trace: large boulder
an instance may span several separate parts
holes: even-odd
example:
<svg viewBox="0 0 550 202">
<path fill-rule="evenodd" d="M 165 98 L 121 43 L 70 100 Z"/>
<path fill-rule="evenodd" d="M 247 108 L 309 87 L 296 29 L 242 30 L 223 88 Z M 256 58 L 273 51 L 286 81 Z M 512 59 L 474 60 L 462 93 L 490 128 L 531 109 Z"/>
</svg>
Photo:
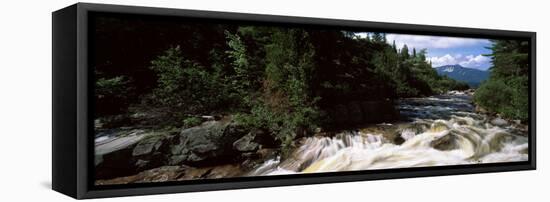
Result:
<svg viewBox="0 0 550 202">
<path fill-rule="evenodd" d="M 141 130 L 131 130 L 129 131 L 120 131 L 113 133 L 109 138 L 98 138 L 95 145 L 95 175 L 96 179 L 106 179 L 115 177 L 131 175 L 144 170 L 160 166 L 166 163 L 168 149 L 172 141 L 173 135 L 168 132 L 156 132 Z"/>
<path fill-rule="evenodd" d="M 234 149 L 240 152 L 252 152 L 262 148 L 270 148 L 276 146 L 277 144 L 276 140 L 270 135 L 264 131 L 262 130 L 255 130 L 250 132 L 233 143 L 233 145 Z"/>
<path fill-rule="evenodd" d="M 254 135 L 250 133 L 235 141 L 233 144 L 234 149 L 241 152 L 250 152 L 258 150 L 260 146 L 261 145 L 255 142 L 254 141 Z"/>
<path fill-rule="evenodd" d="M 508 121 L 505 120 L 499 117 L 495 118 L 491 120 L 491 124 L 497 126 L 505 126 L 509 124 Z"/>
<path fill-rule="evenodd" d="M 208 121 L 198 126 L 182 130 L 178 138 L 178 143 L 173 145 L 171 148 L 171 153 L 170 164 L 173 165 L 185 164 L 195 166 L 202 166 L 219 164 L 225 162 L 231 162 L 236 160 L 235 158 L 238 153 L 233 147 L 233 143 L 246 134 L 244 130 L 236 124 L 230 120 L 222 120 L 218 121 Z"/>
<path fill-rule="evenodd" d="M 141 130 L 130 130 L 128 131 L 112 131 L 107 135 L 97 138 L 95 144 L 95 165 L 96 169 L 95 176 L 99 179 L 103 179 L 126 174 L 129 172 L 131 174 L 135 172 L 130 168 L 132 163 L 131 161 L 132 151 L 136 144 L 146 136 L 145 131 Z"/>
<path fill-rule="evenodd" d="M 135 160 L 134 166 L 137 172 L 160 166 L 166 165 L 170 157 L 170 149 L 174 142 L 176 137 L 177 133 L 175 134 L 168 132 L 161 133 L 153 133 L 139 142 L 132 150 L 132 155 L 131 159 Z"/>
<path fill-rule="evenodd" d="M 432 141 L 430 144 L 430 146 L 438 150 L 447 151 L 458 149 L 459 149 L 459 141 L 458 136 L 457 136 L 453 134 L 449 134 Z"/>
</svg>

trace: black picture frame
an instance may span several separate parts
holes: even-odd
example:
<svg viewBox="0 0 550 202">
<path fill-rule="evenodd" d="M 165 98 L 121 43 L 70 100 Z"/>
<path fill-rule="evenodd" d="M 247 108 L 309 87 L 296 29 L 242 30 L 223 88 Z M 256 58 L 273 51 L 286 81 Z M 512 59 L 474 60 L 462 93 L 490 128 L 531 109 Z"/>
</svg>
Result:
<svg viewBox="0 0 550 202">
<path fill-rule="evenodd" d="M 342 20 L 235 13 L 144 7 L 82 3 L 78 3 L 54 12 L 52 16 L 52 53 L 52 101 L 53 105 L 52 142 L 52 189 L 77 199 L 122 196 L 188 192 L 263 187 L 297 185 L 403 178 L 496 172 L 528 170 L 536 170 L 536 32 L 529 32 L 483 29 L 436 26 Z M 315 26 L 337 28 L 378 30 L 382 32 L 471 37 L 526 39 L 530 41 L 530 65 L 529 108 L 530 112 L 529 123 L 529 160 L 525 162 L 499 163 L 412 168 L 308 174 L 201 180 L 185 182 L 171 182 L 163 183 L 107 186 L 97 187 L 90 176 L 93 169 L 93 148 L 90 144 L 93 140 L 93 117 L 92 112 L 93 108 L 93 70 L 88 66 L 89 50 L 89 16 L 96 12 L 113 13 L 124 15 L 147 15 L 171 18 L 192 18 L 266 24 L 280 24 L 300 26 Z"/>
</svg>

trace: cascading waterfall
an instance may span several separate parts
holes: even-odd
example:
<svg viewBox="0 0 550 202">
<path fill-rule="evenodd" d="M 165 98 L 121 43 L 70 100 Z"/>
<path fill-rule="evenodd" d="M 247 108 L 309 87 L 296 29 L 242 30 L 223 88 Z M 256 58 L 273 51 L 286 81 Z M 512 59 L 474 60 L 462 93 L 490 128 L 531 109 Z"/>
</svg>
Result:
<svg viewBox="0 0 550 202">
<path fill-rule="evenodd" d="M 343 131 L 332 137 L 311 137 L 303 139 L 301 146 L 294 151 L 291 156 L 282 161 L 278 158 L 268 160 L 248 174 L 252 175 L 270 175 L 363 170 L 468 164 L 503 162 L 524 161 L 528 160 L 528 140 L 526 136 L 526 131 L 519 130 L 512 124 L 505 126 L 496 126 L 491 124 L 484 115 L 474 113 L 471 103 L 471 96 L 462 94 L 448 95 L 424 98 L 405 99 L 400 102 L 399 107 L 406 121 L 390 124 L 381 124 L 370 126 L 375 129 L 383 126 L 384 130 L 373 130 L 369 127 L 352 131 Z M 395 141 L 396 137 L 402 141 Z"/>
</svg>

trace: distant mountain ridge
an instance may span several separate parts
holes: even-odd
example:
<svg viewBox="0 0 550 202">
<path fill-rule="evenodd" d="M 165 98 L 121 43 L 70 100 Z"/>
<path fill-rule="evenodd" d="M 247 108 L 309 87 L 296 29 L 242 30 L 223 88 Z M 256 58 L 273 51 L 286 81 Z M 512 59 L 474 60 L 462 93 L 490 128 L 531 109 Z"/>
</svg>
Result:
<svg viewBox="0 0 550 202">
<path fill-rule="evenodd" d="M 436 69 L 436 70 L 439 75 L 444 75 L 448 76 L 448 77 L 456 80 L 465 82 L 472 87 L 476 87 L 480 85 L 480 83 L 487 79 L 488 79 L 490 72 L 471 68 L 464 67 L 458 64 L 454 64 L 456 65 L 446 65 L 434 68 Z"/>
</svg>

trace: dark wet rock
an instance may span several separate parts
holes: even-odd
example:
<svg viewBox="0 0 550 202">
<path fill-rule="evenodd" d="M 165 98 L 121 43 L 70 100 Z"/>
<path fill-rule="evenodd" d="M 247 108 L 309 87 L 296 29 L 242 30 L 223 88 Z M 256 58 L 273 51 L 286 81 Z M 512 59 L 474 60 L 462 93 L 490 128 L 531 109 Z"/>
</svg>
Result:
<svg viewBox="0 0 550 202">
<path fill-rule="evenodd" d="M 244 152 L 256 151 L 259 147 L 260 146 L 258 143 L 254 142 L 254 135 L 253 135 L 249 133 L 233 143 L 233 146 L 237 151 Z"/>
<path fill-rule="evenodd" d="M 258 150 L 257 153 L 260 157 L 262 159 L 272 159 L 276 157 L 279 154 L 277 149 L 261 148 L 263 149 Z"/>
<path fill-rule="evenodd" d="M 277 147 L 280 143 L 271 135 L 262 130 L 255 130 L 248 133 L 233 143 L 233 145 L 234 149 L 240 152 L 248 152 L 255 151 L 262 148 L 268 148 Z"/>
<path fill-rule="evenodd" d="M 262 148 L 276 147 L 277 143 L 272 136 L 260 130 L 251 132 L 247 131 L 229 118 L 217 121 L 209 121 L 195 127 L 184 129 L 180 133 L 170 131 L 154 132 L 141 130 L 137 130 L 114 135 L 116 137 L 102 138 L 96 145 L 96 179 L 108 179 L 122 176 L 133 175 L 142 171 L 164 166 L 171 166 L 188 165 L 198 167 L 212 166 L 246 160 L 247 158 L 256 159 L 262 155 L 255 153 Z"/>
<path fill-rule="evenodd" d="M 151 162 L 149 161 L 140 159 L 139 158 L 135 164 L 137 167 L 145 167 Z"/>
<path fill-rule="evenodd" d="M 508 121 L 505 120 L 499 117 L 498 117 L 496 118 L 495 118 L 491 120 L 491 124 L 495 125 L 496 126 L 505 126 L 509 124 Z"/>
<path fill-rule="evenodd" d="M 215 164 L 223 162 L 233 162 L 238 155 L 238 151 L 233 148 L 233 143 L 245 135 L 246 131 L 241 127 L 230 120 L 222 120 L 220 121 L 208 121 L 199 126 L 194 127 L 182 130 L 178 137 L 179 143 L 172 146 L 171 151 L 172 155 L 170 161 L 170 165 L 177 165 L 182 163 L 194 166 L 202 166 Z"/>
<path fill-rule="evenodd" d="M 166 165 L 166 162 L 169 157 L 169 149 L 172 144 L 174 135 L 168 131 L 164 131 L 156 132 L 140 130 L 132 130 L 124 132 L 119 132 L 113 136 L 102 141 L 96 142 L 95 149 L 95 157 L 96 179 L 105 179 L 132 174 L 156 167 Z"/>
<path fill-rule="evenodd" d="M 153 132 L 149 133 L 147 137 L 143 138 L 133 149 L 131 159 L 135 160 L 136 162 L 133 167 L 138 172 L 149 169 L 161 166 L 167 165 L 170 155 L 170 148 L 174 143 L 174 139 L 176 138 L 176 134 L 172 132 L 168 131 L 162 132 Z"/>
<path fill-rule="evenodd" d="M 392 142 L 394 143 L 392 144 L 400 145 L 404 143 L 405 141 L 405 140 L 402 136 L 398 135 L 396 135 Z"/>
<path fill-rule="evenodd" d="M 136 171 L 133 164 L 137 161 L 131 159 L 132 148 L 123 148 L 125 149 L 118 150 L 107 154 L 101 155 L 95 155 L 96 162 L 95 171 L 95 179 L 105 179 L 132 174 L 134 174 Z M 99 158 L 102 161 L 98 161 Z"/>
<path fill-rule="evenodd" d="M 186 166 L 164 166 L 162 167 L 156 168 L 144 171 L 139 173 L 135 175 L 128 176 L 105 180 L 98 180 L 94 183 L 97 185 L 108 185 L 119 184 L 140 183 L 159 182 L 174 181 L 181 177 L 181 176 L 185 174 Z"/>
<path fill-rule="evenodd" d="M 449 134 L 431 142 L 430 145 L 432 147 L 439 150 L 446 151 L 457 149 L 459 149 L 457 142 L 457 136 L 450 134 Z"/>
<path fill-rule="evenodd" d="M 117 131 L 113 134 L 107 135 L 105 139 L 101 141 L 97 141 L 95 145 L 95 154 L 96 178 L 102 179 L 128 174 L 128 173 L 132 174 L 136 171 L 131 166 L 136 161 L 132 159 L 132 152 L 134 148 L 146 135 L 145 131 L 141 130 L 131 130 L 129 131 Z"/>
<path fill-rule="evenodd" d="M 242 167 L 246 169 L 247 170 L 251 170 L 264 163 L 266 159 L 275 159 L 279 154 L 278 150 L 277 149 L 263 148 L 261 149 L 260 149 L 255 152 L 243 153 L 243 156 L 245 156 L 245 160 L 241 163 Z"/>
<path fill-rule="evenodd" d="M 165 135 L 159 135 L 152 135 L 140 141 L 133 150 L 132 155 L 135 156 L 140 156 L 149 155 L 159 151 L 164 147 L 168 147 L 170 142 L 170 137 L 169 137 Z"/>
</svg>

